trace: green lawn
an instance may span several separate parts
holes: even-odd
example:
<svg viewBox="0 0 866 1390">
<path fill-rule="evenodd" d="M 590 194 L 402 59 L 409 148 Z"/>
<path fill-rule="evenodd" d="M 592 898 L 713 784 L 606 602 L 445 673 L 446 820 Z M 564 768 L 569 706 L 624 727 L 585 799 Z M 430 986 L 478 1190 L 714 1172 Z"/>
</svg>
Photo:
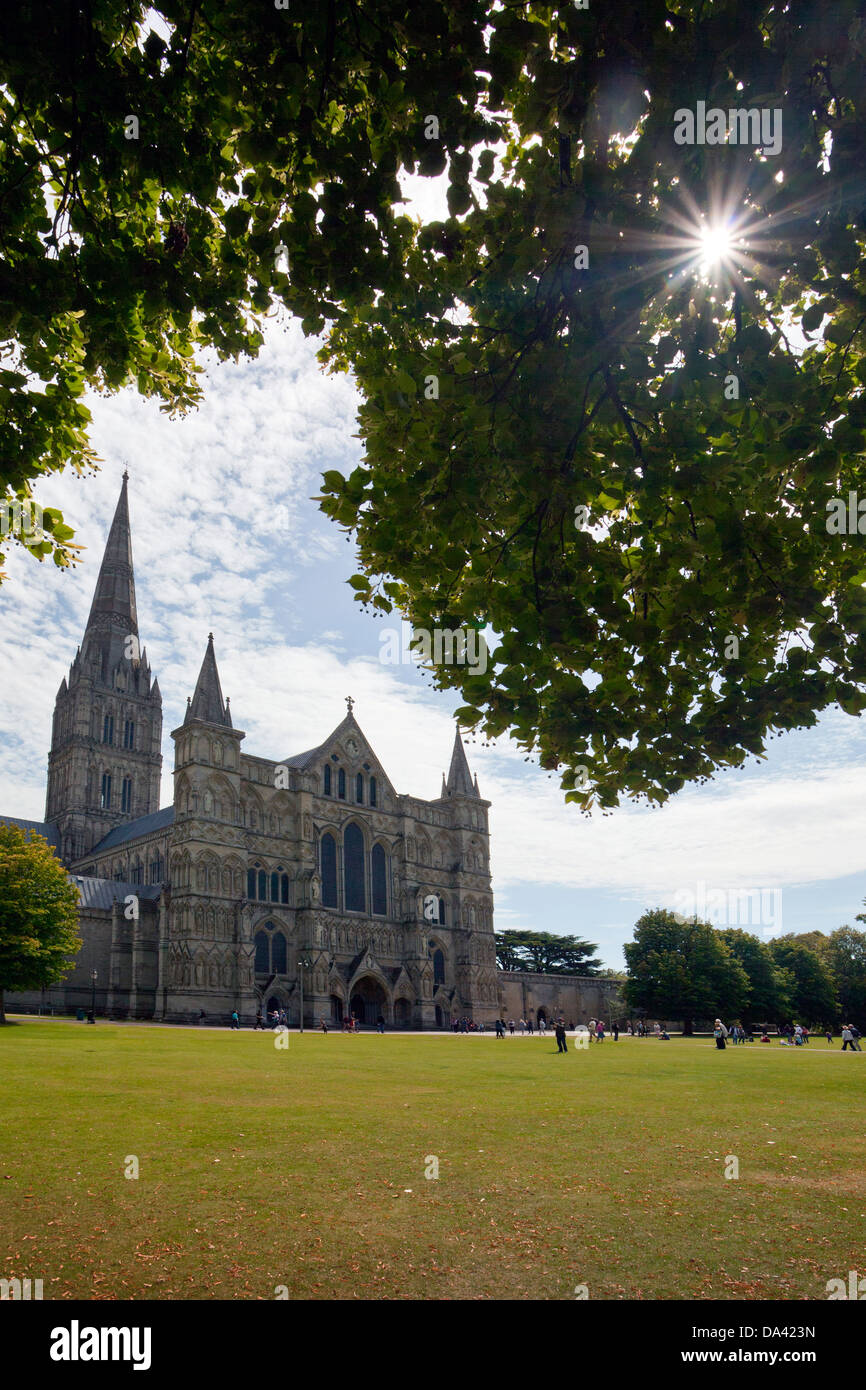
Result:
<svg viewBox="0 0 866 1390">
<path fill-rule="evenodd" d="M 717 1052 L 711 1041 L 613 1040 L 559 1057 L 551 1038 L 291 1034 L 289 1050 L 276 1050 L 272 1034 L 30 1020 L 0 1030 L 0 1276 L 43 1278 L 45 1298 L 273 1298 L 279 1284 L 294 1298 L 574 1298 L 575 1285 L 586 1284 L 591 1299 L 825 1299 L 827 1280 L 866 1270 L 866 1054 L 843 1054 L 817 1039 L 801 1050 L 756 1044 Z M 739 1179 L 724 1178 L 727 1154 L 739 1159 Z M 123 1176 L 129 1154 L 140 1161 L 137 1181 Z M 424 1178 L 430 1155 L 439 1159 L 439 1180 Z"/>
</svg>

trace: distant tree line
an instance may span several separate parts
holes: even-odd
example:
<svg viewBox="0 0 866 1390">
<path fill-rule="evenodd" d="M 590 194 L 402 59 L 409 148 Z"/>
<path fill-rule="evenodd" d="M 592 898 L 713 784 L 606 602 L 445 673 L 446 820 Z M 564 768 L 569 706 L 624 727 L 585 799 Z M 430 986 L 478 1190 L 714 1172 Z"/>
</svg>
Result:
<svg viewBox="0 0 866 1390">
<path fill-rule="evenodd" d="M 766 941 L 739 927 L 717 928 L 697 918 L 685 920 L 671 911 L 658 909 L 645 912 L 636 924 L 633 941 L 624 946 L 628 972 L 622 995 L 629 1009 L 662 1019 L 683 1020 L 685 1033 L 691 1033 L 695 1022 L 720 1016 L 727 1021 L 736 1018 L 750 1026 L 794 1021 L 816 1028 L 851 1020 L 863 1028 L 866 1023 L 866 932 L 846 925 L 827 935 L 819 931 L 783 935 Z M 857 920 L 866 922 L 866 914 L 858 914 Z"/>
<path fill-rule="evenodd" d="M 571 935 L 558 935 L 547 932 L 523 930 L 509 930 L 495 933 L 497 964 L 502 970 L 568 975 L 597 976 L 601 969 L 601 962 L 595 955 L 598 945 Z"/>
</svg>

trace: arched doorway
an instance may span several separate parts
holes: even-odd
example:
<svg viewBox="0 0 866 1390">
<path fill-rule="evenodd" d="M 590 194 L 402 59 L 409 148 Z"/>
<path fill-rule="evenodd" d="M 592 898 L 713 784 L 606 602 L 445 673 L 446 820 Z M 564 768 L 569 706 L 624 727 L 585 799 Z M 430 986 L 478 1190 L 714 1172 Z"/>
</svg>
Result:
<svg viewBox="0 0 866 1390">
<path fill-rule="evenodd" d="M 372 976 L 364 976 L 356 984 L 350 1000 L 350 1012 L 356 1016 L 360 1023 L 375 1025 L 381 1013 L 387 1020 L 388 1012 L 387 996 L 381 984 Z"/>
<path fill-rule="evenodd" d="M 547 1010 L 543 1007 L 538 1009 L 537 1014 L 537 1023 L 539 1024 L 543 1023 L 547 1027 Z"/>
<path fill-rule="evenodd" d="M 341 1024 L 343 1020 L 343 1001 L 340 995 L 330 994 L 331 1016 L 331 1021 L 336 1024 Z"/>
<path fill-rule="evenodd" d="M 266 1006 L 266 1014 L 269 1015 L 276 1011 L 278 1012 L 285 1007 L 282 999 L 275 995 L 268 998 Z"/>
<path fill-rule="evenodd" d="M 395 1001 L 394 1008 L 394 1021 L 396 1026 L 401 1027 L 408 1027 L 411 1021 L 411 1005 L 409 1000 L 405 998 L 400 998 Z"/>
</svg>

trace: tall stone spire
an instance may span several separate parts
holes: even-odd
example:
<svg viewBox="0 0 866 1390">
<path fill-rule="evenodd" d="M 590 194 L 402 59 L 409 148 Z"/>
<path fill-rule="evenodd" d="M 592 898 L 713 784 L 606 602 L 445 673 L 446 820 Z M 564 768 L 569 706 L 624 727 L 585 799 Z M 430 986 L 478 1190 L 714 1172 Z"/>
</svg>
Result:
<svg viewBox="0 0 866 1390">
<path fill-rule="evenodd" d="M 105 547 L 84 636 L 56 699 L 49 761 L 46 820 L 55 824 L 66 865 L 82 859 L 113 828 L 159 810 L 162 718 L 161 695 L 139 640 L 127 490 L 128 476 L 126 472 Z"/>
<path fill-rule="evenodd" d="M 130 523 L 127 492 L 128 474 L 124 472 L 121 490 L 107 540 L 81 648 L 83 663 L 88 670 L 96 665 L 104 678 L 123 660 L 137 665 L 140 654 L 138 650 L 138 630 Z"/>
<path fill-rule="evenodd" d="M 192 699 L 187 709 L 184 724 L 196 719 L 212 724 L 220 725 L 231 728 L 232 724 L 227 701 L 223 700 L 219 676 L 215 657 L 212 632 L 210 633 L 206 650 Z"/>
<path fill-rule="evenodd" d="M 462 795 L 478 798 L 479 794 L 476 780 L 474 787 L 458 724 L 456 731 L 454 747 L 446 786 L 447 796 Z"/>
</svg>

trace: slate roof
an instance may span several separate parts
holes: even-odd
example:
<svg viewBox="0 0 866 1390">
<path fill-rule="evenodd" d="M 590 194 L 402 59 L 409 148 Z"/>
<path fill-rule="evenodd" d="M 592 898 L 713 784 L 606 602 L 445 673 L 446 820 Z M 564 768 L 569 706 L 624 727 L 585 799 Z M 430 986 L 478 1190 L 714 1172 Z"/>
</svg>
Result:
<svg viewBox="0 0 866 1390">
<path fill-rule="evenodd" d="M 58 831 L 56 825 L 50 822 L 42 822 L 18 818 L 0 814 L 0 823 L 9 824 L 30 832 L 34 832 L 44 837 L 55 851 L 60 852 L 60 843 Z"/>
<path fill-rule="evenodd" d="M 115 901 L 122 901 L 131 895 L 147 900 L 157 900 L 162 892 L 161 885 L 141 885 L 88 876 L 70 874 L 69 878 L 79 889 L 80 906 L 85 909 L 110 910 Z"/>
<path fill-rule="evenodd" d="M 89 853 L 94 854 L 163 829 L 174 823 L 174 806 L 170 806 L 138 818 L 133 821 L 117 827 L 110 831 Z"/>
</svg>

